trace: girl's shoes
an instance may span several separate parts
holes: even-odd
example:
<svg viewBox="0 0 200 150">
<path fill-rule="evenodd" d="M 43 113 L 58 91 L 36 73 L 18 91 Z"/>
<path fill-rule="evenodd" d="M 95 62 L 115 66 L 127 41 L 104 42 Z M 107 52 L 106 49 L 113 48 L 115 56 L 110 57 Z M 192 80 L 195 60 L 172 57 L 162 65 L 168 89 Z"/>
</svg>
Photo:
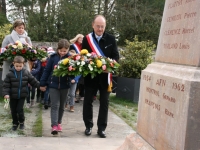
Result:
<svg viewBox="0 0 200 150">
<path fill-rule="evenodd" d="M 62 129 L 61 124 L 58 124 L 57 129 L 58 132 L 62 132 Z"/>
<path fill-rule="evenodd" d="M 80 100 L 83 101 L 84 99 L 84 97 L 81 97 Z"/>
<path fill-rule="evenodd" d="M 57 126 L 53 126 L 52 129 L 51 134 L 55 135 L 58 134 L 58 130 Z"/>
<path fill-rule="evenodd" d="M 74 106 L 70 106 L 70 110 L 68 111 L 73 112 L 74 112 Z"/>
</svg>

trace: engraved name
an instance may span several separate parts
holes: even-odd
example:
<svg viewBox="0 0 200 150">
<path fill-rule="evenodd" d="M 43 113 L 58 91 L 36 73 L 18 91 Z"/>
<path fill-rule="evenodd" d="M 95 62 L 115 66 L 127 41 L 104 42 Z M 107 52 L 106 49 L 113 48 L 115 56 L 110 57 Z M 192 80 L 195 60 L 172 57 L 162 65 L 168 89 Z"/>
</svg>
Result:
<svg viewBox="0 0 200 150">
<path fill-rule="evenodd" d="M 178 43 L 180 44 L 176 43 L 164 43 L 164 48 L 167 49 L 190 49 L 190 45 L 187 43 Z"/>
<path fill-rule="evenodd" d="M 167 95 L 164 93 L 163 94 L 163 99 L 168 100 L 170 102 L 171 102 L 175 103 L 176 101 L 176 99 Z"/>
<path fill-rule="evenodd" d="M 168 110 L 166 108 L 165 110 L 165 114 L 173 118 L 174 118 L 174 114 Z"/>
<path fill-rule="evenodd" d="M 146 90 L 147 92 L 159 97 L 159 91 L 152 88 L 146 87 Z"/>
<path fill-rule="evenodd" d="M 195 27 L 191 28 L 184 28 L 181 30 L 180 28 L 176 29 L 171 29 L 164 32 L 165 35 L 173 35 L 186 34 L 194 33 L 195 29 Z"/>
<path fill-rule="evenodd" d="M 183 0 L 176 0 L 175 2 L 171 3 L 168 5 L 168 9 L 170 9 L 183 5 Z"/>
<path fill-rule="evenodd" d="M 152 107 L 152 108 L 157 110 L 160 111 L 160 105 L 153 102 L 147 99 L 145 99 L 145 103 Z"/>
</svg>

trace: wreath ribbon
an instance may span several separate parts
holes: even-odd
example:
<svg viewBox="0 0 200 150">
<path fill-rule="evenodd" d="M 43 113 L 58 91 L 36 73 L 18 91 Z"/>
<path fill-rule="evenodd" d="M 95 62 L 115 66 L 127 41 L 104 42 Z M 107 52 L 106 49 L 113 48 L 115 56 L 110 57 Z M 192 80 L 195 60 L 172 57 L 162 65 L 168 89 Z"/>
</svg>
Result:
<svg viewBox="0 0 200 150">
<path fill-rule="evenodd" d="M 7 100 L 5 97 L 4 102 L 5 102 L 4 109 L 8 109 L 10 99 L 8 98 Z"/>
</svg>

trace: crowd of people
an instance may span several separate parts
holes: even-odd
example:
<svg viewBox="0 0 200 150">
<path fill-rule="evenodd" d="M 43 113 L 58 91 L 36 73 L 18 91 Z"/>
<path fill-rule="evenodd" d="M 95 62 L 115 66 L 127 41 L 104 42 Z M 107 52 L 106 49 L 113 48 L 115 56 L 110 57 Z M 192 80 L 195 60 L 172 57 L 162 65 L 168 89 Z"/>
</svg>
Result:
<svg viewBox="0 0 200 150">
<path fill-rule="evenodd" d="M 3 72 L 2 76 L 3 84 L 3 97 L 10 100 L 10 106 L 12 118 L 12 130 L 24 129 L 24 124 L 25 118 L 23 109 L 25 105 L 28 109 L 34 106 L 36 102 L 43 104 L 45 109 L 51 108 L 50 112 L 51 118 L 51 134 L 55 135 L 62 131 L 62 119 L 65 109 L 69 109 L 70 113 L 75 111 L 74 105 L 81 100 L 83 101 L 83 119 L 86 128 L 84 133 L 87 136 L 91 135 L 93 124 L 93 108 L 92 103 L 96 96 L 98 90 L 99 92 L 99 103 L 100 103 L 97 123 L 98 129 L 97 134 L 102 138 L 106 137 L 105 131 L 107 126 L 108 116 L 109 95 L 108 88 L 108 80 L 110 73 L 106 71 L 93 78 L 91 78 L 90 74 L 85 77 L 81 76 L 73 76 L 67 75 L 59 77 L 53 75 L 54 66 L 58 64 L 59 61 L 73 55 L 80 53 L 81 49 L 86 49 L 90 52 L 93 52 L 114 59 L 118 62 L 119 56 L 115 37 L 105 32 L 106 25 L 106 21 L 105 17 L 101 15 L 98 15 L 94 17 L 92 24 L 93 31 L 85 36 L 81 34 L 77 34 L 72 40 L 63 39 L 59 40 L 56 50 L 55 48 L 43 46 L 38 46 L 38 49 L 45 51 L 48 55 L 48 57 L 41 59 L 33 58 L 29 60 L 25 60 L 22 56 L 16 56 L 13 61 L 13 62 L 5 60 L 3 63 Z M 7 35 L 2 42 L 2 48 L 6 47 L 8 44 L 13 43 L 18 40 L 25 44 L 33 45 L 30 38 L 25 30 L 25 23 L 21 20 L 16 20 L 13 24 L 13 30 L 10 35 Z M 76 94 L 78 93 L 79 97 Z"/>
</svg>

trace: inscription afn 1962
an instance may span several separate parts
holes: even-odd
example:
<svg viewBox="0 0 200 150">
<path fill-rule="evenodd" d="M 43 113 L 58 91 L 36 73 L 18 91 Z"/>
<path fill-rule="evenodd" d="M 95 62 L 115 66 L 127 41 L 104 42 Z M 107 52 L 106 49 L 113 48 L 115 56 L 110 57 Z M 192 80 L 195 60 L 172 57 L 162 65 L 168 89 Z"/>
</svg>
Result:
<svg viewBox="0 0 200 150">
<path fill-rule="evenodd" d="M 156 86 L 154 86 L 154 87 L 158 86 L 159 88 L 158 89 L 147 87 L 146 88 L 145 92 L 146 92 L 153 95 L 157 97 L 159 97 L 159 99 L 167 101 L 174 104 L 178 101 L 172 96 L 170 96 L 170 93 L 166 94 L 167 93 L 162 93 L 161 95 L 160 91 L 162 91 L 161 87 L 163 87 L 167 86 L 167 82 L 169 84 L 166 79 L 158 78 L 160 79 L 153 80 L 151 76 L 152 75 L 149 75 L 143 74 L 142 79 L 143 80 L 146 82 L 154 82 Z M 185 90 L 185 85 L 181 83 L 175 82 L 170 82 L 171 91 L 172 90 L 174 90 L 178 92 L 184 92 Z M 148 99 L 150 98 L 145 98 L 145 104 L 146 104 L 152 108 L 160 112 L 162 105 L 158 104 L 152 100 Z M 164 110 L 164 114 L 172 118 L 175 116 L 173 112 L 166 108 Z M 164 105 L 163 107 L 165 107 Z"/>
</svg>

